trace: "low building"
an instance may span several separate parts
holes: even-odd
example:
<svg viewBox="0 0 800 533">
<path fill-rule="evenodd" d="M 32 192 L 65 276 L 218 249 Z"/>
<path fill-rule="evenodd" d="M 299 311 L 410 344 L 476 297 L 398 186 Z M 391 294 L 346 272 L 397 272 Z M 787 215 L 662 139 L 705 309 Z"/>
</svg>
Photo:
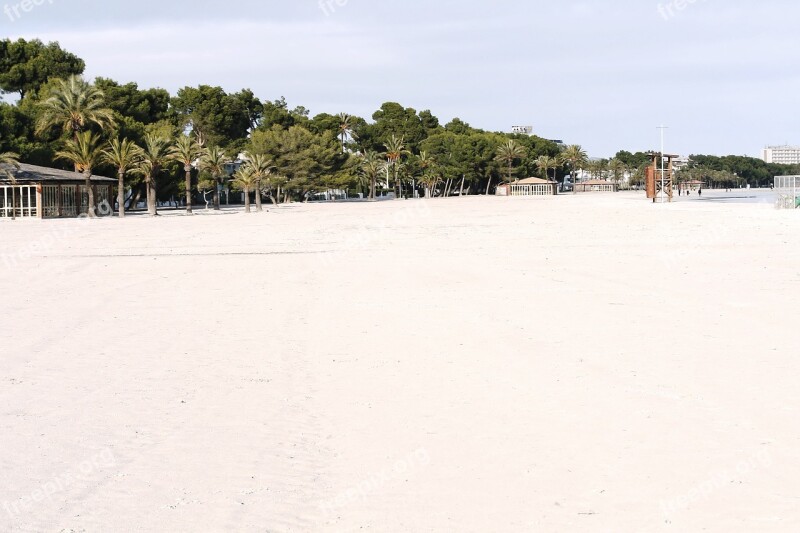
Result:
<svg viewBox="0 0 800 533">
<path fill-rule="evenodd" d="M 557 182 L 534 177 L 531 177 L 511 183 L 508 187 L 508 195 L 513 196 L 548 196 L 557 195 L 558 190 L 558 186 Z"/>
<path fill-rule="evenodd" d="M 574 191 L 577 193 L 600 192 L 618 192 L 618 185 L 615 183 L 603 180 L 586 180 L 578 183 L 574 185 Z"/>
<path fill-rule="evenodd" d="M 50 218 L 75 217 L 88 212 L 88 192 L 86 188 L 84 176 L 80 173 L 26 164 L 20 164 L 18 169 L 6 166 L 0 168 L 0 218 L 12 218 L 12 209 L 15 217 L 24 218 Z M 92 176 L 91 181 L 94 192 L 95 204 L 99 206 L 104 202 L 113 207 L 112 198 L 113 186 L 117 180 L 100 176 Z M 13 180 L 8 176 L 7 172 L 11 173 Z"/>
</svg>

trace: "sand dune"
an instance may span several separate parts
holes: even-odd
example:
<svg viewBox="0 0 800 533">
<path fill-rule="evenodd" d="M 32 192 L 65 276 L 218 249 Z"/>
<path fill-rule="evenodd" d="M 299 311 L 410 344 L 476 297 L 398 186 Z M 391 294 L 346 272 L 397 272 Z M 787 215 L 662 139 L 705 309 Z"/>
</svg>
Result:
<svg viewBox="0 0 800 533">
<path fill-rule="evenodd" d="M 526 199 L 476 198 L 360 204 L 292 205 L 249 216 L 238 213 L 90 221 L 2 222 L 2 376 L 0 380 L 0 531 L 793 531 L 800 528 L 800 451 L 797 306 L 800 301 L 800 217 L 765 205 L 694 203 L 653 206 L 634 194 Z"/>
</svg>

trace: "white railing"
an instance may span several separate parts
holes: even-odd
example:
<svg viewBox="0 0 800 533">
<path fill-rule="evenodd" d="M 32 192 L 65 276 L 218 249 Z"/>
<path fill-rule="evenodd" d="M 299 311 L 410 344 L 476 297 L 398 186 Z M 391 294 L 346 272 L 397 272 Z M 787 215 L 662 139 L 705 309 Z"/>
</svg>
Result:
<svg viewBox="0 0 800 533">
<path fill-rule="evenodd" d="M 778 198 L 776 204 L 777 209 L 794 209 L 800 207 L 800 176 L 779 176 L 775 178 L 775 189 Z"/>
<path fill-rule="evenodd" d="M 511 191 L 510 196 L 549 196 L 554 195 L 554 189 L 553 185 L 540 184 L 522 185 L 516 185 L 512 184 L 510 187 Z"/>
<path fill-rule="evenodd" d="M 37 204 L 37 194 L 35 185 L 4 185 L 0 187 L 0 218 L 11 218 L 13 209 L 13 216 L 23 218 L 34 217 L 38 217 Z"/>
</svg>

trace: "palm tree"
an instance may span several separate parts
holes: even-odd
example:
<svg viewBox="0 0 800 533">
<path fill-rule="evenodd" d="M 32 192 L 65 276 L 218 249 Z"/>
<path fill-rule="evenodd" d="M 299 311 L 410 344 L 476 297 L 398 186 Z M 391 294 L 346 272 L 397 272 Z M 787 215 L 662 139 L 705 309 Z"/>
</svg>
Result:
<svg viewBox="0 0 800 533">
<path fill-rule="evenodd" d="M 74 164 L 76 171 L 82 173 L 84 177 L 88 196 L 87 214 L 89 218 L 96 218 L 94 192 L 91 183 L 91 179 L 93 170 L 101 160 L 100 140 L 98 136 L 91 131 L 79 132 L 76 138 L 67 140 L 65 143 L 64 149 L 56 153 L 57 158 L 69 161 Z"/>
<path fill-rule="evenodd" d="M 274 166 L 272 160 L 263 154 L 255 154 L 245 153 L 245 157 L 248 161 L 254 173 L 256 179 L 255 190 L 256 212 L 263 212 L 262 199 L 262 190 L 264 181 L 272 174 L 272 170 Z"/>
<path fill-rule="evenodd" d="M 619 186 L 621 179 L 624 175 L 627 170 L 625 163 L 621 160 L 617 158 L 612 158 L 608 164 L 608 168 L 612 174 L 615 183 Z"/>
<path fill-rule="evenodd" d="M 591 178 L 594 179 L 601 179 L 603 172 L 604 167 L 601 160 L 596 160 L 592 161 L 589 161 L 587 165 L 587 169 Z"/>
<path fill-rule="evenodd" d="M 180 135 L 175 144 L 171 149 L 169 155 L 170 158 L 182 164 L 185 172 L 186 214 L 192 214 L 191 175 L 194 163 L 198 159 L 203 155 L 203 150 L 200 144 L 195 137 L 184 135 Z"/>
<path fill-rule="evenodd" d="M 226 173 L 226 166 L 229 160 L 222 149 L 216 145 L 206 149 L 200 162 L 201 168 L 210 173 L 215 182 L 214 197 L 214 210 L 220 210 L 220 189 L 222 185 L 222 181 L 223 177 Z"/>
<path fill-rule="evenodd" d="M 145 146 L 142 155 L 142 162 L 140 166 L 139 171 L 144 174 L 145 178 L 147 193 L 148 214 L 152 216 L 157 216 L 157 194 L 156 181 L 165 164 L 169 161 L 171 141 L 156 134 L 150 133 L 145 136 Z"/>
<path fill-rule="evenodd" d="M 578 145 L 570 145 L 563 150 L 561 157 L 564 162 L 570 166 L 573 188 L 573 193 L 577 193 L 577 171 L 588 163 L 588 154 Z"/>
<path fill-rule="evenodd" d="M 360 170 L 362 174 L 368 181 L 370 187 L 369 200 L 375 200 L 377 179 L 384 167 L 384 163 L 379 154 L 373 151 L 368 151 L 363 158 L 360 165 Z"/>
<path fill-rule="evenodd" d="M 346 152 L 345 144 L 348 137 L 353 138 L 357 138 L 353 130 L 353 123 L 354 117 L 346 113 L 339 113 L 338 116 L 339 119 L 338 134 L 341 140 L 342 152 Z"/>
<path fill-rule="evenodd" d="M 78 135 L 90 124 L 94 124 L 103 129 L 112 128 L 115 124 L 113 112 L 106 105 L 104 93 L 78 76 L 72 76 L 65 80 L 59 80 L 48 98 L 39 104 L 40 114 L 36 129 L 36 134 L 43 134 L 55 126 L 59 126 L 64 133 L 70 133 L 73 140 L 77 142 Z"/>
<path fill-rule="evenodd" d="M 400 199 L 402 195 L 401 185 L 398 180 L 397 167 L 398 162 L 402 159 L 402 156 L 408 152 L 405 147 L 403 138 L 392 134 L 388 142 L 384 144 L 386 151 L 386 155 L 387 163 L 393 172 L 395 183 L 398 189 L 398 193 L 397 198 Z"/>
<path fill-rule="evenodd" d="M 18 154 L 11 152 L 6 152 L 4 153 L 0 153 L 0 166 L 10 167 L 14 169 L 19 169 Z M 11 183 L 12 196 L 11 215 L 12 220 L 15 220 L 16 198 L 16 191 L 15 187 L 16 183 L 16 179 L 13 171 L 8 168 L 4 168 L 3 171 L 7 176 Z"/>
<path fill-rule="evenodd" d="M 101 158 L 103 162 L 116 168 L 118 177 L 118 190 L 117 201 L 119 205 L 119 217 L 124 219 L 125 213 L 125 193 L 124 178 L 127 173 L 141 165 L 142 161 L 143 153 L 142 149 L 133 142 L 125 138 L 121 140 L 117 139 L 112 139 L 108 144 L 108 149 L 101 151 Z"/>
<path fill-rule="evenodd" d="M 440 179 L 436 170 L 436 162 L 426 151 L 422 151 L 419 156 L 418 163 L 421 170 L 420 182 L 426 187 L 427 196 L 429 197 L 433 195 L 436 186 L 440 180 Z"/>
<path fill-rule="evenodd" d="M 241 166 L 234 175 L 234 186 L 243 190 L 245 199 L 245 213 L 251 213 L 250 192 L 253 187 L 257 186 L 258 179 L 254 168 L 251 163 L 248 162 Z"/>
<path fill-rule="evenodd" d="M 507 165 L 507 179 L 508 183 L 512 183 L 513 169 L 514 162 L 518 159 L 524 158 L 526 154 L 525 148 L 512 139 L 508 141 L 499 147 L 496 152 L 496 160 L 506 165 Z"/>
<path fill-rule="evenodd" d="M 556 158 L 545 155 L 543 155 L 536 160 L 536 164 L 539 169 L 543 171 L 545 175 L 545 179 L 550 180 L 549 171 L 551 169 L 556 170 L 560 165 L 558 159 Z M 554 171 L 553 181 L 556 182 L 556 175 Z"/>
</svg>

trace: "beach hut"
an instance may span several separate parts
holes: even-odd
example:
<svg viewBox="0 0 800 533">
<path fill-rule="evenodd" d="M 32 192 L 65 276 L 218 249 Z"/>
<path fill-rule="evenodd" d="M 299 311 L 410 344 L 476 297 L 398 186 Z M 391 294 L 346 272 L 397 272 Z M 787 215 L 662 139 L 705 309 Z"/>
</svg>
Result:
<svg viewBox="0 0 800 533">
<path fill-rule="evenodd" d="M 535 177 L 531 177 L 511 183 L 508 187 L 508 195 L 513 196 L 548 196 L 557 195 L 557 190 L 558 186 L 556 182 Z"/>
<path fill-rule="evenodd" d="M 618 185 L 615 183 L 603 180 L 596 179 L 580 182 L 575 185 L 575 193 L 601 192 L 618 192 Z"/>
<path fill-rule="evenodd" d="M 26 164 L 20 164 L 18 169 L 6 166 L 0 169 L 0 218 L 10 218 L 13 214 L 20 218 L 48 218 L 75 217 L 88 212 L 88 192 L 86 188 L 84 176 L 80 173 Z M 93 176 L 91 180 L 96 205 L 112 202 L 112 188 L 116 180 L 100 176 Z M 6 172 L 10 172 L 14 179 L 10 179 Z"/>
</svg>

